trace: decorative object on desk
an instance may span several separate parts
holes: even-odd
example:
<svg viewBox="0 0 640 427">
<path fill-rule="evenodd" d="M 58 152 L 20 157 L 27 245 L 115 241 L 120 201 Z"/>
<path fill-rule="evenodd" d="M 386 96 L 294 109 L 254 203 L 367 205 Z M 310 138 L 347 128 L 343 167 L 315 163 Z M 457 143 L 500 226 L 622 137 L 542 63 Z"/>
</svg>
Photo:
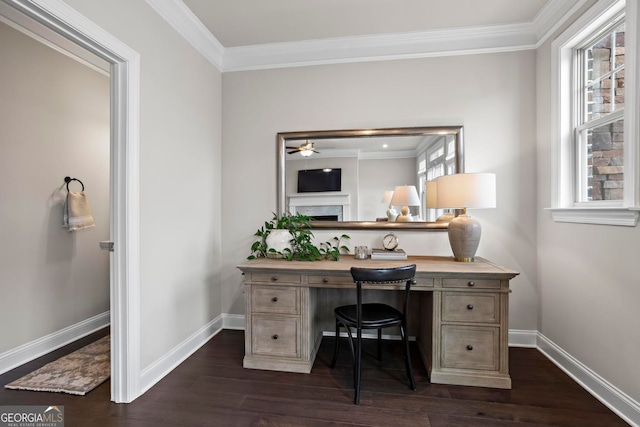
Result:
<svg viewBox="0 0 640 427">
<path fill-rule="evenodd" d="M 390 220 L 391 222 L 396 221 L 398 214 L 391 204 L 390 203 L 393 196 L 394 191 L 392 190 L 387 190 L 384 194 L 382 199 L 381 202 L 387 206 L 386 214 L 389 222 Z"/>
<path fill-rule="evenodd" d="M 401 214 L 396 219 L 397 222 L 409 222 L 413 221 L 409 207 L 412 206 L 420 206 L 421 203 L 415 186 L 407 185 L 395 187 L 393 195 L 390 202 L 390 205 L 397 206 L 402 206 Z"/>
<path fill-rule="evenodd" d="M 492 173 L 464 173 L 444 176 L 437 178 L 438 192 L 438 205 L 443 207 L 458 208 L 463 209 L 463 213 L 449 222 L 448 234 L 455 261 L 472 262 L 479 244 L 481 233 L 481 226 L 479 222 L 466 214 L 466 208 L 496 208 L 496 176 Z"/>
<path fill-rule="evenodd" d="M 267 257 L 278 258 L 283 258 L 283 253 L 292 249 L 290 241 L 293 239 L 293 235 L 291 233 L 288 229 L 272 229 L 266 237 L 267 253 Z"/>
<path fill-rule="evenodd" d="M 399 239 L 396 235 L 392 233 L 388 233 L 383 237 L 382 242 L 384 249 L 392 251 L 392 250 L 396 249 L 399 243 Z"/>
<path fill-rule="evenodd" d="M 356 248 L 355 246 L 355 251 L 354 258 L 359 260 L 363 260 L 367 259 L 369 255 L 367 246 L 357 246 Z"/>
<path fill-rule="evenodd" d="M 382 241 L 382 245 L 384 249 L 379 249 L 373 248 L 371 254 L 371 259 L 398 260 L 407 260 L 407 255 L 404 250 L 398 248 L 399 240 L 397 236 L 392 233 L 388 233 L 383 237 Z"/>
<path fill-rule="evenodd" d="M 259 238 L 251 244 L 251 252 L 247 259 L 263 257 L 274 258 L 283 258 L 289 260 L 312 261 L 326 259 L 338 260 L 341 254 L 349 252 L 349 248 L 341 243 L 343 239 L 350 239 L 348 235 L 344 234 L 339 237 L 334 237 L 328 241 L 320 243 L 319 247 L 313 244 L 312 240 L 314 236 L 309 227 L 310 217 L 299 213 L 293 214 L 288 213 L 281 216 L 273 213 L 273 217 L 253 234 Z M 283 237 L 271 238 L 272 234 L 282 234 L 290 236 L 283 246 Z"/>
<path fill-rule="evenodd" d="M 67 194 L 63 209 L 63 227 L 68 229 L 70 231 L 76 231 L 89 228 L 94 227 L 95 223 L 89 206 L 87 197 L 84 191 L 84 185 L 79 179 L 67 177 L 63 178 L 66 184 Z M 69 190 L 69 183 L 72 181 L 77 181 L 82 186 L 82 190 L 79 192 L 73 192 Z"/>
<path fill-rule="evenodd" d="M 425 190 L 426 194 L 425 199 L 425 204 L 426 208 L 435 209 L 441 209 L 442 207 L 438 205 L 437 194 L 437 183 L 436 179 L 431 181 L 426 181 Z M 443 222 L 448 223 L 456 216 L 448 210 L 445 212 L 436 219 L 436 222 Z"/>
<path fill-rule="evenodd" d="M 407 255 L 405 251 L 397 248 L 393 250 L 381 249 L 377 248 L 373 248 L 371 252 L 371 260 L 407 260 Z"/>
</svg>

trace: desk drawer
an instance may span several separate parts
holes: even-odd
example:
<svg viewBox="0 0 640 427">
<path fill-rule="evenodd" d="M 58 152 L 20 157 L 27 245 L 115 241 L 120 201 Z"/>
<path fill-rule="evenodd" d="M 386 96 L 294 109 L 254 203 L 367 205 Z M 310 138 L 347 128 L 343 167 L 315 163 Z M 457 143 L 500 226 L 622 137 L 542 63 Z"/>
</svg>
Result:
<svg viewBox="0 0 640 427">
<path fill-rule="evenodd" d="M 501 285 L 500 280 L 496 279 L 482 279 L 460 278 L 444 278 L 443 281 L 443 288 L 463 288 L 486 289 L 500 289 Z"/>
<path fill-rule="evenodd" d="M 445 322 L 465 322 L 492 323 L 496 324 L 500 322 L 500 295 L 496 293 L 478 293 L 456 292 L 445 292 L 442 301 L 442 320 Z"/>
<path fill-rule="evenodd" d="M 259 313 L 288 314 L 296 315 L 300 314 L 300 288 L 296 287 L 260 286 L 253 285 L 252 288 L 252 313 Z"/>
<path fill-rule="evenodd" d="M 355 286 L 352 276 L 350 275 L 309 275 L 308 277 L 309 285 L 316 286 L 338 286 L 336 285 L 345 286 Z"/>
<path fill-rule="evenodd" d="M 499 327 L 483 327 L 448 325 L 442 325 L 442 366 L 445 368 L 455 368 L 479 370 L 488 370 L 497 371 L 499 367 Z"/>
<path fill-rule="evenodd" d="M 434 279 L 432 278 L 428 278 L 416 277 L 415 280 L 415 284 L 412 285 L 412 287 L 426 287 L 433 288 L 434 286 Z"/>
<path fill-rule="evenodd" d="M 294 357 L 299 357 L 299 348 L 300 324 L 299 319 L 293 317 L 279 316 L 255 315 L 252 318 L 252 353 L 256 355 Z"/>
<path fill-rule="evenodd" d="M 301 284 L 301 274 L 282 274 L 275 272 L 273 273 L 251 273 L 251 282 L 276 283 L 284 283 Z"/>
</svg>

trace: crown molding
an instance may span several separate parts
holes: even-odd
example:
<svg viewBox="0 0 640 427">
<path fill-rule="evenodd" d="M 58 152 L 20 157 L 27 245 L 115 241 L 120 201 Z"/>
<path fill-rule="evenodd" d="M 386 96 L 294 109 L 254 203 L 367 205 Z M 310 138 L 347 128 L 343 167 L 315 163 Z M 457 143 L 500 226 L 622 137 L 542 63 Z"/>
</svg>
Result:
<svg viewBox="0 0 640 427">
<path fill-rule="evenodd" d="M 419 32 L 347 37 L 256 45 L 225 48 L 221 44 L 181 0 L 146 0 L 149 5 L 222 72 L 228 72 L 342 63 L 418 58 L 527 50 L 537 48 L 587 0 L 550 0 L 531 22 L 512 24 L 436 30 Z"/>
<path fill-rule="evenodd" d="M 186 5 L 180 0 L 145 0 L 149 5 L 197 50 L 219 70 L 223 72 L 223 58 L 225 49 L 222 45 L 208 30 Z"/>
<path fill-rule="evenodd" d="M 534 19 L 533 23 L 536 33 L 537 41 L 536 48 L 540 46 L 565 22 L 580 8 L 586 3 L 586 0 L 575 0 L 571 2 L 567 2 L 555 0 L 550 0 Z"/>
<path fill-rule="evenodd" d="M 230 48 L 225 49 L 224 62 L 224 71 L 237 71 L 341 63 L 404 59 L 530 49 L 536 45 L 535 31 L 531 23 L 516 24 L 407 33 L 349 37 L 247 46 Z"/>
</svg>

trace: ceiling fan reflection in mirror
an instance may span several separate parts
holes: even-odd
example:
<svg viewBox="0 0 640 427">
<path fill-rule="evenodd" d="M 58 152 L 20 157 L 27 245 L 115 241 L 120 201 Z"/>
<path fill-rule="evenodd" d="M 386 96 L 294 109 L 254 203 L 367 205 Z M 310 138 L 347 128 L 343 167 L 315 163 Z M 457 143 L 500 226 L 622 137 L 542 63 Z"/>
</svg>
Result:
<svg viewBox="0 0 640 427">
<path fill-rule="evenodd" d="M 309 142 L 308 139 L 306 143 L 302 144 L 298 147 L 288 147 L 287 145 L 286 149 L 291 151 L 288 151 L 288 154 L 300 153 L 302 156 L 307 157 L 313 154 L 314 153 L 320 153 L 314 149 L 313 142 Z"/>
</svg>

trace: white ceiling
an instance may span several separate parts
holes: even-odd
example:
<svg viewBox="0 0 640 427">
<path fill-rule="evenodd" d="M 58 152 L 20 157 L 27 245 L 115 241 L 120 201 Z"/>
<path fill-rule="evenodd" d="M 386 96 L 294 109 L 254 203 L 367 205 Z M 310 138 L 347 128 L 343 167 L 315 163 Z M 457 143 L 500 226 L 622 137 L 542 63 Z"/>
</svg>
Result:
<svg viewBox="0 0 640 427">
<path fill-rule="evenodd" d="M 355 62 L 406 59 L 465 54 L 503 52 L 537 48 L 574 12 L 588 0 L 146 0 L 146 2 L 222 72 Z"/>
<path fill-rule="evenodd" d="M 549 1 L 545 0 L 182 0 L 186 5 L 225 48 L 242 46 L 344 37 L 417 32 L 449 28 L 474 27 L 532 22 Z"/>
</svg>

